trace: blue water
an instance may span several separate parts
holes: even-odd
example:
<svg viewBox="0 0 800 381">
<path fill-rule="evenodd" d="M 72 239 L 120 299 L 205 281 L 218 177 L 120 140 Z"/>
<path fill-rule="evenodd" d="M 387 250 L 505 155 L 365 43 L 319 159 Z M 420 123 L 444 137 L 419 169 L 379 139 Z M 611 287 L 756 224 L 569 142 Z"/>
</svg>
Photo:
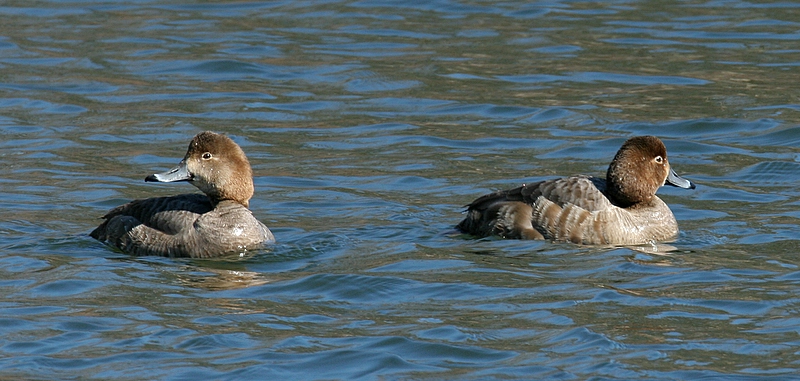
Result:
<svg viewBox="0 0 800 381">
<path fill-rule="evenodd" d="M 0 379 L 298 379 L 434 379 L 785 380 L 798 378 L 800 198 L 800 117 L 796 88 L 800 9 L 793 3 L 701 2 L 461 2 L 446 0 L 419 4 L 393 1 L 216 3 L 38 1 L 0 5 L 0 358 Z M 682 230 L 677 241 L 652 247 L 591 247 L 560 243 L 469 238 L 453 232 L 466 203 L 490 191 L 563 175 L 601 175 L 625 138 L 645 133 L 663 138 L 675 171 L 697 184 L 697 190 L 663 188 L 658 192 L 674 212 Z M 193 135 L 203 129 L 226 133 L 242 146 L 254 167 L 256 190 L 250 209 L 276 233 L 277 243 L 268 250 L 212 260 L 129 257 L 87 236 L 108 209 L 133 199 L 196 191 L 188 184 L 146 184 L 143 177 L 176 165 Z"/>
</svg>

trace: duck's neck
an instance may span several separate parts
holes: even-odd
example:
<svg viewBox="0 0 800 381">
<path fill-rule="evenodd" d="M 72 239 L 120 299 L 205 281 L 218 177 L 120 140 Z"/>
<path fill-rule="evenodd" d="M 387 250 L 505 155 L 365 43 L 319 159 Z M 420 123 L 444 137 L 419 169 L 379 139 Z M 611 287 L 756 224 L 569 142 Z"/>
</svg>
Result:
<svg viewBox="0 0 800 381">
<path fill-rule="evenodd" d="M 234 203 L 242 205 L 246 208 L 249 208 L 249 200 L 241 200 L 243 201 L 227 198 L 223 198 L 213 197 L 212 195 L 208 195 L 210 201 L 212 205 L 212 206 L 216 208 L 219 204 L 224 203 Z"/>
</svg>

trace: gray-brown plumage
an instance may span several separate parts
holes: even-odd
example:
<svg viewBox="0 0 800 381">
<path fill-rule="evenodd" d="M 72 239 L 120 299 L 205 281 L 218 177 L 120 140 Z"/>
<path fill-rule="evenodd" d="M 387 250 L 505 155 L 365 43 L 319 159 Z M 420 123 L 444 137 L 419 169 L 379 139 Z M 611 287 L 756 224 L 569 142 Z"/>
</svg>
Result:
<svg viewBox="0 0 800 381">
<path fill-rule="evenodd" d="M 456 227 L 463 232 L 480 236 L 498 235 L 506 238 L 543 239 L 588 244 L 638 244 L 673 239 L 678 233 L 677 223 L 670 209 L 655 193 L 659 187 L 666 184 L 693 189 L 694 184 L 678 176 L 671 168 L 667 159 L 666 149 L 661 139 L 651 136 L 629 138 L 622 146 L 610 164 L 605 179 L 586 176 L 576 176 L 549 180 L 484 195 L 467 206 L 467 217 Z"/>
<path fill-rule="evenodd" d="M 167 172 L 148 176 L 145 180 L 162 182 L 189 181 L 206 194 L 187 194 L 136 200 L 113 209 L 103 217 L 105 221 L 89 234 L 94 238 L 111 244 L 128 254 L 204 258 L 256 248 L 275 239 L 267 227 L 255 218 L 247 207 L 254 191 L 251 168 L 245 155 L 239 146 L 228 137 L 211 132 L 197 134 L 190 144 L 186 155 L 179 166 Z"/>
</svg>

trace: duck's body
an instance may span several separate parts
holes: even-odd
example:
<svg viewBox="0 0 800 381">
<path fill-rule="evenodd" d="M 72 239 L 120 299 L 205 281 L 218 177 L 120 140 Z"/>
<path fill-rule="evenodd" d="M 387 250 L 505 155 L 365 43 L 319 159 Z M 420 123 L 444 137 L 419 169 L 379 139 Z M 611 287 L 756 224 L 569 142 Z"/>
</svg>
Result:
<svg viewBox="0 0 800 381">
<path fill-rule="evenodd" d="M 127 253 L 134 255 L 154 255 L 176 257 L 208 258 L 227 253 L 240 252 L 247 249 L 255 249 L 266 243 L 274 241 L 274 237 L 268 228 L 254 217 L 249 209 L 233 201 L 224 201 L 212 206 L 207 196 L 202 194 L 184 194 L 176 196 L 151 198 L 133 201 L 113 209 L 102 218 L 107 220 L 92 232 L 91 236 L 101 241 L 106 241 Z"/>
<path fill-rule="evenodd" d="M 155 255 L 177 257 L 207 258 L 257 248 L 274 241 L 274 237 L 268 228 L 254 217 L 247 207 L 253 192 L 251 168 L 241 149 L 227 137 L 205 131 L 194 138 L 184 159 L 178 167 L 165 173 L 148 176 L 145 181 L 189 181 L 207 194 L 192 194 L 136 200 L 113 209 L 103 217 L 105 221 L 89 234 L 94 238 L 112 244 L 124 252 L 135 255 Z"/>
<path fill-rule="evenodd" d="M 509 190 L 499 191 L 482 196 L 468 205 L 467 217 L 456 227 L 463 232 L 480 236 L 498 235 L 506 238 L 543 239 L 588 244 L 638 244 L 673 239 L 678 233 L 678 227 L 675 217 L 667 205 L 655 195 L 656 190 L 665 183 L 685 188 L 694 188 L 693 184 L 681 178 L 670 168 L 663 143 L 654 136 L 632 138 L 625 142 L 610 165 L 606 179 L 584 176 L 575 176 L 538 182 Z"/>
</svg>

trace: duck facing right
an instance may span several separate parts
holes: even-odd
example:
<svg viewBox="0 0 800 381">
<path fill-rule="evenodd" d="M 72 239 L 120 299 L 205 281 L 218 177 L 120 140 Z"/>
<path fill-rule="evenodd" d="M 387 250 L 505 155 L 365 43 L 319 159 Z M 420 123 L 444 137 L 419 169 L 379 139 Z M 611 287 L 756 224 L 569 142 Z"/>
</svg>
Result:
<svg viewBox="0 0 800 381">
<path fill-rule="evenodd" d="M 581 175 L 549 180 L 523 185 L 514 189 L 498 191 L 479 197 L 467 206 L 466 217 L 456 227 L 465 233 L 483 237 L 495 235 L 505 238 L 550 240 L 592 245 L 634 245 L 673 240 L 679 233 L 677 221 L 669 207 L 655 193 L 663 184 L 688 189 L 695 189 L 693 183 L 677 175 L 670 165 L 664 143 L 656 136 L 636 136 L 625 141 L 610 164 L 605 178 Z"/>
</svg>

